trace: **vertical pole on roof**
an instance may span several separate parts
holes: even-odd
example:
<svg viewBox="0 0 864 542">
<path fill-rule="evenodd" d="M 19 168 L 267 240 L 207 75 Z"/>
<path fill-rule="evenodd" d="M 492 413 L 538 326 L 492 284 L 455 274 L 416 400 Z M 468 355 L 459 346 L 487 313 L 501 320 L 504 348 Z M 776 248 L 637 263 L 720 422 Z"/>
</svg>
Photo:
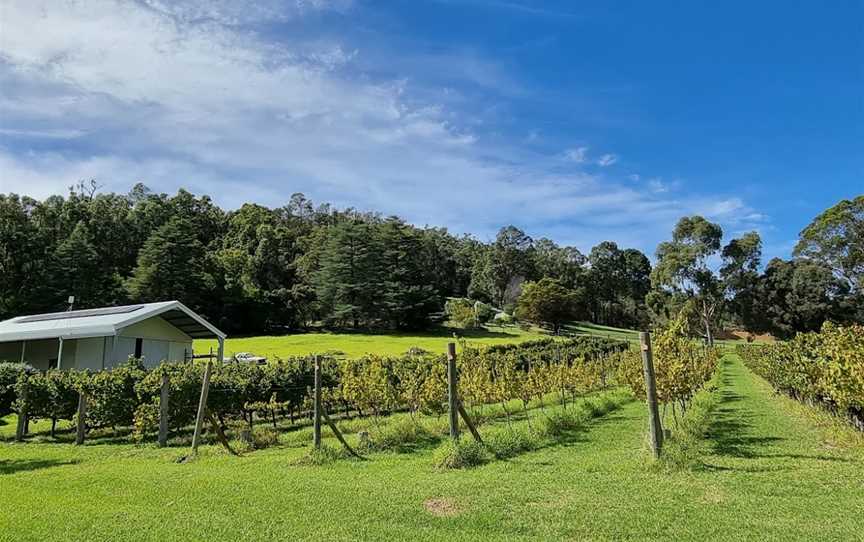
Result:
<svg viewBox="0 0 864 542">
<path fill-rule="evenodd" d="M 26 347 L 27 342 L 26 341 L 22 341 L 21 352 L 20 362 L 24 364 L 25 359 Z"/>
<path fill-rule="evenodd" d="M 61 368 L 62 359 L 63 347 L 64 341 L 62 336 L 60 337 L 59 338 L 59 344 L 58 353 L 57 364 L 56 368 L 59 369 Z"/>
</svg>

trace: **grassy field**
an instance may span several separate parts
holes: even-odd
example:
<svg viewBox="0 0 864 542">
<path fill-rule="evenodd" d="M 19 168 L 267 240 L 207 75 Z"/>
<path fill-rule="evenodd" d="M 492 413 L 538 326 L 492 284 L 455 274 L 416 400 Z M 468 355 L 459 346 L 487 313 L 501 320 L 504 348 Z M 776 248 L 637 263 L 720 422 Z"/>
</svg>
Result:
<svg viewBox="0 0 864 542">
<path fill-rule="evenodd" d="M 350 332 L 315 332 L 291 334 L 282 336 L 230 337 L 226 340 L 225 355 L 229 356 L 239 352 L 249 352 L 269 358 L 294 356 L 331 351 L 339 351 L 350 357 L 358 357 L 368 353 L 389 354 L 395 355 L 404 353 L 412 347 L 417 347 L 434 352 L 445 352 L 447 343 L 454 340 L 454 333 L 472 343 L 489 345 L 524 341 L 547 337 L 548 333 L 536 328 L 525 330 L 515 326 L 489 326 L 480 330 L 467 330 L 443 327 L 424 332 L 380 332 L 376 333 Z M 565 332 L 590 335 L 634 342 L 639 341 L 637 331 L 583 322 L 565 325 Z M 205 353 L 211 349 L 216 350 L 217 344 L 215 340 L 195 340 L 194 345 L 195 353 Z M 722 346 L 733 346 L 741 341 L 721 340 L 716 343 Z"/>
<path fill-rule="evenodd" d="M 424 332 L 384 332 L 380 333 L 344 332 L 318 332 L 302 333 L 279 336 L 266 336 L 227 338 L 225 350 L 226 357 L 238 352 L 250 352 L 267 357 L 285 357 L 332 351 L 339 351 L 350 357 L 358 357 L 368 353 L 389 354 L 403 354 L 411 348 L 416 347 L 435 352 L 445 352 L 447 343 L 454 340 L 454 332 L 472 343 L 481 344 L 498 344 L 524 341 L 549 336 L 538 330 L 526 331 L 514 326 L 502 327 L 491 326 L 481 330 L 466 330 L 443 327 Z M 211 348 L 216 349 L 216 340 L 196 340 L 194 346 L 195 352 L 206 352 Z"/>
<path fill-rule="evenodd" d="M 719 397 L 699 469 L 668 474 L 651 467 L 645 451 L 645 406 L 631 401 L 546 448 L 464 471 L 438 471 L 432 467 L 433 448 L 421 446 L 407 453 L 376 453 L 366 461 L 343 460 L 324 466 L 301 466 L 292 462 L 306 451 L 286 444 L 233 458 L 214 446 L 204 446 L 200 459 L 184 465 L 173 462 L 183 450 L 116 444 L 0 443 L 0 540 L 423 540 L 808 540 L 862 540 L 861 520 L 864 515 L 864 447 L 861 435 L 838 426 L 827 417 L 773 393 L 765 382 L 751 374 L 736 357 L 728 356 Z"/>
</svg>

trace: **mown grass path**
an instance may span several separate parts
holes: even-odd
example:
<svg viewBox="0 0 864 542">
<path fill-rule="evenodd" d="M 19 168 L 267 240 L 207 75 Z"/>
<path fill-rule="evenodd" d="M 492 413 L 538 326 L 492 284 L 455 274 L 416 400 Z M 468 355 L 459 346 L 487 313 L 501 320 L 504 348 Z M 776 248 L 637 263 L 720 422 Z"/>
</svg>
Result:
<svg viewBox="0 0 864 542">
<path fill-rule="evenodd" d="M 702 469 L 670 474 L 657 471 L 645 457 L 645 405 L 634 401 L 596 421 L 558 445 L 466 471 L 438 472 L 431 467 L 431 451 L 374 454 L 365 462 L 345 461 L 322 467 L 291 465 L 303 450 L 282 447 L 258 451 L 241 458 L 229 457 L 213 447 L 203 447 L 201 459 L 181 466 L 172 462 L 182 451 L 124 445 L 0 444 L 0 540 L 404 540 L 429 541 L 590 540 L 864 540 L 864 447 L 833 445 L 796 404 L 776 396 L 734 358 L 728 356 L 720 403 L 710 433 Z"/>
</svg>

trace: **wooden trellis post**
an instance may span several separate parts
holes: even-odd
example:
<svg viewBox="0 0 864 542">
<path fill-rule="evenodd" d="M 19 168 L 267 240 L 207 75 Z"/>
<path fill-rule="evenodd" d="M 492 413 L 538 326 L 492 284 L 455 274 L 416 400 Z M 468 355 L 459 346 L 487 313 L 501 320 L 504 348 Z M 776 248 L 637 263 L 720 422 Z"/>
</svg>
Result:
<svg viewBox="0 0 864 542">
<path fill-rule="evenodd" d="M 448 382 L 448 400 L 449 430 L 450 438 L 457 441 L 459 437 L 459 432 L 458 393 L 456 367 L 456 344 L 452 342 L 448 344 L 448 353 L 447 358 L 448 368 L 447 372 Z"/>
<path fill-rule="evenodd" d="M 321 371 L 320 362 L 317 354 L 314 358 L 314 397 L 313 414 L 314 418 L 313 423 L 313 445 L 315 449 L 321 449 L 321 418 L 322 412 L 321 389 Z"/>
<path fill-rule="evenodd" d="M 458 395 L 458 377 L 456 367 L 456 347 L 455 343 L 448 343 L 448 394 L 450 425 L 450 436 L 456 441 L 459 437 L 459 417 L 461 416 L 469 431 L 477 442 L 482 443 L 482 439 L 474 424 L 463 405 Z"/>
<path fill-rule="evenodd" d="M 86 415 L 87 401 L 86 396 L 83 392 L 79 393 L 79 398 L 76 417 L 76 437 L 75 444 L 80 445 L 84 443 L 86 430 Z"/>
<path fill-rule="evenodd" d="M 649 429 L 652 451 L 655 457 L 659 457 L 663 442 L 663 434 L 657 399 L 655 377 L 650 337 L 650 333 L 646 332 L 640 332 L 640 346 L 642 357 L 645 382 L 646 397 L 649 414 Z"/>
<path fill-rule="evenodd" d="M 167 373 L 163 373 L 162 378 L 160 398 L 160 409 L 159 424 L 158 443 L 159 447 L 165 447 L 167 444 L 169 421 L 170 382 L 169 377 Z"/>
<path fill-rule="evenodd" d="M 196 455 L 200 440 L 206 411 L 207 399 L 209 391 L 209 385 L 212 367 L 212 361 L 208 361 L 204 373 L 201 392 L 192 443 L 192 453 Z"/>
<path fill-rule="evenodd" d="M 22 441 L 27 429 L 28 419 L 28 413 L 27 415 L 28 406 L 27 402 L 28 388 L 26 384 L 26 374 L 21 377 L 25 379 L 25 384 L 22 388 L 21 401 L 21 408 L 18 415 L 16 430 L 16 441 Z"/>
</svg>

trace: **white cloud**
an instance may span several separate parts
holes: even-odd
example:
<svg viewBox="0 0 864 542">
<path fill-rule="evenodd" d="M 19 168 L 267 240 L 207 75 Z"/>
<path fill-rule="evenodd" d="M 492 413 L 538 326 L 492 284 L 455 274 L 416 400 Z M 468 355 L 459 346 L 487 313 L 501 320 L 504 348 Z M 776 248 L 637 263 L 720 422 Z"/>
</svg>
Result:
<svg viewBox="0 0 864 542">
<path fill-rule="evenodd" d="M 628 174 L 628 179 L 635 182 L 640 180 L 641 178 L 642 177 L 638 174 L 630 174 L 629 176 Z"/>
<path fill-rule="evenodd" d="M 618 161 L 618 157 L 613 154 L 604 154 L 597 160 L 597 164 L 602 167 L 606 167 L 614 164 Z"/>
<path fill-rule="evenodd" d="M 575 163 L 583 163 L 586 161 L 588 148 L 583 146 L 583 147 L 572 148 L 565 151 L 563 156 L 568 160 Z"/>
<path fill-rule="evenodd" d="M 0 121 L 5 136 L 0 151 L 0 192 L 14 191 L 40 197 L 62 192 L 80 179 L 96 178 L 107 190 L 126 191 L 139 180 L 157 190 L 174 191 L 180 186 L 209 195 L 229 208 L 250 200 L 272 205 L 283 205 L 293 192 L 301 191 L 316 200 L 399 214 L 416 223 L 442 225 L 488 237 L 503 224 L 515 223 L 535 235 L 552 235 L 560 241 L 587 244 L 610 238 L 651 251 L 680 215 L 711 210 L 730 222 L 755 213 L 740 201 L 711 208 L 710 201 L 693 198 L 672 199 L 651 187 L 636 187 L 574 171 L 560 172 L 561 157 L 542 156 L 517 145 L 488 141 L 473 131 L 470 117 L 428 97 L 432 92 L 415 93 L 407 80 L 378 80 L 355 69 L 364 52 L 348 44 L 324 41 L 266 40 L 243 26 L 257 21 L 302 16 L 308 9 L 347 8 L 348 3 L 312 2 L 194 2 L 91 0 L 84 2 L 14 1 L 3 6 L 4 28 L 0 36 Z M 75 139 L 75 147 L 28 147 L 27 138 Z M 588 147 L 576 147 L 563 153 L 572 170 L 587 162 Z M 599 159 L 613 164 L 613 154 Z"/>
<path fill-rule="evenodd" d="M 648 180 L 647 184 L 651 191 L 655 193 L 664 193 L 669 191 L 669 187 L 658 178 L 653 178 Z"/>
</svg>

